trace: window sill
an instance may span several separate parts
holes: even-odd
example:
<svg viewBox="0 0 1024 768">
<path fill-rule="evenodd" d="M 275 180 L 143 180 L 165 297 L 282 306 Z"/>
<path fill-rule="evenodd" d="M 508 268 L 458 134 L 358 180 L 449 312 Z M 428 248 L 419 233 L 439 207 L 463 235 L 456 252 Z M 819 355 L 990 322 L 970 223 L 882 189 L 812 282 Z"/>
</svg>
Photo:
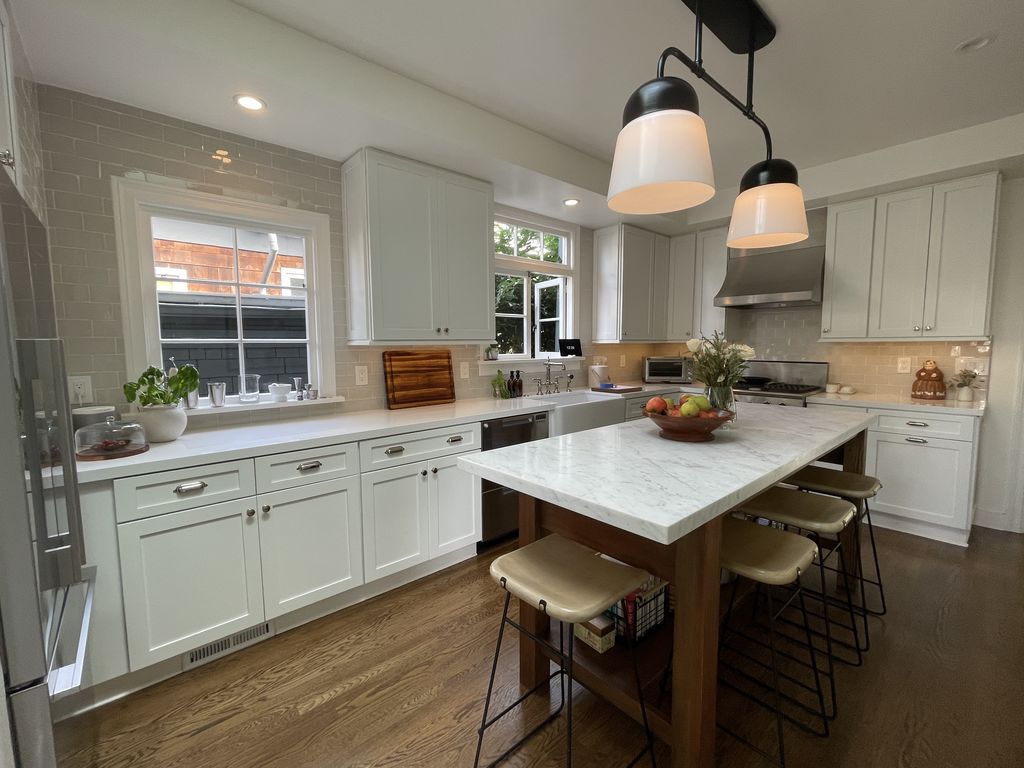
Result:
<svg viewBox="0 0 1024 768">
<path fill-rule="evenodd" d="M 505 358 L 497 360 L 478 360 L 478 366 L 479 376 L 492 375 L 499 369 L 504 370 L 519 370 L 525 373 L 543 372 L 547 361 L 554 363 L 563 363 L 568 371 L 577 371 L 582 369 L 586 358 L 578 356 L 564 357 L 553 355 L 549 357 L 525 358 Z"/>
<path fill-rule="evenodd" d="M 327 396 L 312 400 L 277 402 L 266 400 L 256 403 L 247 403 L 229 402 L 222 406 L 215 407 L 206 402 L 193 409 L 184 409 L 190 419 L 197 418 L 202 418 L 230 413 L 238 413 L 277 409 L 311 407 L 321 404 L 342 403 L 347 399 L 343 396 Z"/>
</svg>

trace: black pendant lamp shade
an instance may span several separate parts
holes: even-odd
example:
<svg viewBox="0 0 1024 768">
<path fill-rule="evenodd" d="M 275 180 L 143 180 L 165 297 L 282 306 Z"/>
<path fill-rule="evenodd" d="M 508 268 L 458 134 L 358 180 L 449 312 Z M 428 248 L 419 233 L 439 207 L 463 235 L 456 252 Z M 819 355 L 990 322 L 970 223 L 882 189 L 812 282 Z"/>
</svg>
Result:
<svg viewBox="0 0 1024 768">
<path fill-rule="evenodd" d="M 754 187 L 778 183 L 798 184 L 798 171 L 795 165 L 788 161 L 780 158 L 772 158 L 757 163 L 749 168 L 741 178 L 740 187 L 740 193 L 744 192 Z"/>
<path fill-rule="evenodd" d="M 622 214 L 656 214 L 682 210 L 701 204 L 715 195 L 714 179 L 706 127 L 699 115 L 699 104 L 696 92 L 690 84 L 677 77 L 661 76 L 643 84 L 632 93 L 623 109 L 623 126 L 617 139 L 608 192 L 608 207 Z"/>
</svg>

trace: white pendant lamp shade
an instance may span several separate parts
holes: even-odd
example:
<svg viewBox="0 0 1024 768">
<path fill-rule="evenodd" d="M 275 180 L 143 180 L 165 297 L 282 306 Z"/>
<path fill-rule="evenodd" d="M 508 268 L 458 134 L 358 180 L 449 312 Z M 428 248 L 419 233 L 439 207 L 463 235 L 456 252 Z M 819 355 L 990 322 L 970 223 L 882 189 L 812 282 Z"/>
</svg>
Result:
<svg viewBox="0 0 1024 768">
<path fill-rule="evenodd" d="M 798 184 L 798 172 L 793 164 L 783 159 L 775 158 L 757 163 L 744 174 L 740 186 L 740 193 L 735 201 L 727 238 L 728 248 L 751 249 L 782 246 L 802 241 L 808 237 L 808 228 L 802 191 Z"/>
<path fill-rule="evenodd" d="M 660 214 L 687 209 L 704 203 L 715 194 L 714 178 L 706 126 L 699 114 L 683 109 L 664 109 L 643 114 L 624 125 L 617 138 L 608 192 L 608 205 L 611 210 L 624 214 Z"/>
</svg>

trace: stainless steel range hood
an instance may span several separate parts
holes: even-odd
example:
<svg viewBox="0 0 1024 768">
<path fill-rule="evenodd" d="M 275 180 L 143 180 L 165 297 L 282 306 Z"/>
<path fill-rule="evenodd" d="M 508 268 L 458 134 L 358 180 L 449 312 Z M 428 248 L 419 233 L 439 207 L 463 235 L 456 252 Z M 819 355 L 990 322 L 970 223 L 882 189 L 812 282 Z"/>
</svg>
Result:
<svg viewBox="0 0 1024 768">
<path fill-rule="evenodd" d="M 824 259 L 824 246 L 816 245 L 807 247 L 782 250 L 753 252 L 748 255 L 729 256 L 724 284 L 713 301 L 716 306 L 738 308 L 775 308 L 820 305 L 822 300 L 822 290 Z"/>
</svg>

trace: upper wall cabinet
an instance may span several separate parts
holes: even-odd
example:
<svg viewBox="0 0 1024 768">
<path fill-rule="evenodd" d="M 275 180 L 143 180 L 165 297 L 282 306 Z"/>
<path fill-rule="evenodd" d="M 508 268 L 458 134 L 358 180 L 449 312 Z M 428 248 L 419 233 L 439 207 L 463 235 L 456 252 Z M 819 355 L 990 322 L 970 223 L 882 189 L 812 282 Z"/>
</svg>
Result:
<svg viewBox="0 0 1024 768">
<path fill-rule="evenodd" d="M 490 184 L 373 149 L 363 149 L 344 164 L 342 174 L 345 253 L 348 284 L 349 341 L 353 343 L 396 342 L 492 341 L 494 337 L 493 234 L 493 191 Z"/>
<path fill-rule="evenodd" d="M 725 334 L 725 309 L 714 305 L 714 298 L 721 289 L 725 279 L 728 260 L 728 248 L 726 244 L 728 229 L 724 227 L 696 233 L 695 263 L 693 305 L 693 335 L 711 338 L 715 331 Z"/>
<path fill-rule="evenodd" d="M 979 339 L 988 336 L 994 241 L 997 212 L 999 176 L 995 172 L 983 175 L 833 206 L 829 208 L 822 324 L 822 340 L 941 338 L 955 340 Z"/>
<path fill-rule="evenodd" d="M 695 232 L 671 238 L 670 247 L 668 285 L 667 328 L 666 341 L 685 341 L 693 337 L 694 322 L 696 241 L 697 236 Z"/>
<path fill-rule="evenodd" d="M 594 341 L 599 343 L 618 342 L 647 342 L 664 340 L 666 333 L 667 282 L 669 265 L 669 238 L 629 225 L 620 224 L 596 230 L 594 241 Z"/>
<path fill-rule="evenodd" d="M 833 206 L 828 209 L 821 333 L 823 339 L 863 339 L 867 335 L 869 300 L 871 281 L 871 266 L 875 219 L 875 200 L 872 198 Z"/>
<path fill-rule="evenodd" d="M 15 118 L 16 106 L 14 77 L 12 69 L 11 43 L 10 39 L 11 31 L 6 6 L 0 4 L 0 164 L 17 185 L 19 181 L 19 174 L 14 160 L 19 157 L 17 142 L 17 134 Z"/>
</svg>

